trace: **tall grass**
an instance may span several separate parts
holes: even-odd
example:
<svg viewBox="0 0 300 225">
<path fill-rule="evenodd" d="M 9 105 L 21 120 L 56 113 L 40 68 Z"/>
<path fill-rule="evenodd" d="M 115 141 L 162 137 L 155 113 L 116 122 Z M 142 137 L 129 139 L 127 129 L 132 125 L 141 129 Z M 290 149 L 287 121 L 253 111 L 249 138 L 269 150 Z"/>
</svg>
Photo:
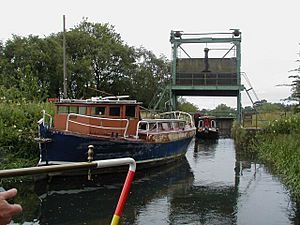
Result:
<svg viewBox="0 0 300 225">
<path fill-rule="evenodd" d="M 257 150 L 259 158 L 272 167 L 282 178 L 285 184 L 290 187 L 297 199 L 300 199 L 300 116 L 295 116 L 287 118 L 283 118 L 279 120 L 276 120 L 256 135 L 255 144 L 255 149 Z"/>
</svg>

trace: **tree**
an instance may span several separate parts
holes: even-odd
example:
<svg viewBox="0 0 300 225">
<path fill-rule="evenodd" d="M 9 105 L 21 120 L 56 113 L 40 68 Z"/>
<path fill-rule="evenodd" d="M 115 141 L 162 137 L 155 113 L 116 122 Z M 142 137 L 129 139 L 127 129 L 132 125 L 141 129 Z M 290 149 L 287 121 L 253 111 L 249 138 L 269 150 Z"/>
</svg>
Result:
<svg viewBox="0 0 300 225">
<path fill-rule="evenodd" d="M 236 110 L 230 107 L 225 104 L 219 104 L 216 108 L 210 111 L 210 114 L 216 116 L 225 116 L 234 115 L 236 114 Z"/>
<path fill-rule="evenodd" d="M 284 105 L 280 103 L 270 103 L 265 100 L 265 101 L 260 104 L 255 107 L 258 112 L 261 113 L 268 113 L 273 112 L 284 111 L 285 109 Z"/>
<path fill-rule="evenodd" d="M 291 92 L 292 90 L 292 92 L 291 96 L 286 100 L 289 100 L 298 101 L 298 104 L 300 104 L 300 71 L 300 62 L 299 58 L 296 62 L 298 63 L 298 66 L 296 68 L 289 71 L 289 72 L 293 74 L 288 77 L 293 79 L 291 86 L 292 86 Z M 300 57 L 300 52 L 298 54 Z"/>
<path fill-rule="evenodd" d="M 85 19 L 72 29 L 66 32 L 67 72 L 67 76 L 68 96 L 72 98 L 86 98 L 97 95 L 119 95 L 128 94 L 132 97 L 144 102 L 146 107 L 148 107 L 152 99 L 156 100 L 162 96 L 161 90 L 165 88 L 170 76 L 169 69 L 169 63 L 166 57 L 162 56 L 158 58 L 150 51 L 143 48 L 137 48 L 131 47 L 124 43 L 119 35 L 114 29 L 114 27 L 108 24 L 92 23 Z M 59 97 L 63 88 L 63 52 L 62 45 L 63 33 L 58 33 L 42 38 L 31 35 L 27 37 L 14 36 L 4 44 L 0 42 L 0 84 L 7 88 L 15 88 L 21 92 L 27 99 L 38 100 L 42 100 L 48 97 Z"/>
<path fill-rule="evenodd" d="M 76 41 L 72 40 L 68 46 L 69 51 L 72 62 L 80 60 L 86 64 L 89 60 L 90 64 L 89 67 L 92 77 L 86 85 L 101 91 L 116 95 L 120 94 L 124 94 L 129 91 L 132 71 L 134 67 L 135 59 L 135 53 L 133 48 L 123 43 L 119 34 L 115 32 L 114 27 L 108 24 L 92 23 L 85 19 L 71 31 L 70 31 L 67 37 L 75 38 Z M 85 37 L 82 39 L 77 37 L 75 35 Z M 72 49 L 77 52 L 71 52 Z M 73 75 L 77 75 L 73 71 Z M 76 46 L 71 46 L 72 44 Z"/>
<path fill-rule="evenodd" d="M 169 61 L 163 56 L 158 58 L 150 51 L 142 47 L 137 49 L 136 50 L 136 67 L 132 77 L 132 90 L 131 95 L 136 96 L 138 100 L 143 102 L 146 107 L 153 107 L 157 102 L 163 93 L 163 89 L 167 88 L 167 84 L 170 77 L 169 66 Z M 163 104 L 167 99 L 161 101 Z M 164 104 L 160 107 L 161 109 Z"/>
<path fill-rule="evenodd" d="M 56 49 L 54 45 L 48 46 L 47 40 L 41 39 L 36 36 L 22 37 L 14 35 L 12 39 L 7 41 L 4 46 L 2 55 L 1 84 L 7 88 L 16 87 L 25 93 L 28 99 L 33 99 L 42 98 L 47 95 L 51 85 L 53 87 L 58 87 L 58 84 L 51 84 L 57 80 L 55 69 L 57 66 L 55 59 L 59 58 L 58 53 L 52 56 Z M 27 92 L 31 90 L 32 94 Z"/>
<path fill-rule="evenodd" d="M 187 101 L 187 100 L 183 98 L 179 98 L 178 101 L 178 110 L 190 113 L 194 113 L 199 111 L 199 108 L 195 105 L 194 104 Z"/>
<path fill-rule="evenodd" d="M 4 49 L 4 46 L 2 41 L 0 39 L 0 85 L 3 85 L 4 79 L 3 73 L 4 65 L 4 51 L 3 53 Z"/>
</svg>

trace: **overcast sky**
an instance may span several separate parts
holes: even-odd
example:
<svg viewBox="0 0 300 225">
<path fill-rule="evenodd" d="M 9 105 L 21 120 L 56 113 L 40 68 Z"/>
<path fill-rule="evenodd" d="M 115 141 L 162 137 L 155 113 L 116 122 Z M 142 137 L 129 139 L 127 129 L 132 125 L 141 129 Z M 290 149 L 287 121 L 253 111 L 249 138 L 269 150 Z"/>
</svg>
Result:
<svg viewBox="0 0 300 225">
<path fill-rule="evenodd" d="M 246 72 L 259 98 L 265 99 L 269 102 L 278 102 L 282 99 L 288 97 L 290 93 L 290 87 L 275 87 L 279 84 L 291 83 L 289 70 L 298 67 L 297 63 L 300 39 L 299 16 L 300 0 L 294 0 L 277 1 L 271 0 L 251 0 L 246 1 L 236 0 L 211 0 L 207 1 L 199 0 L 188 0 L 184 1 L 172 0 L 153 0 L 149 1 L 139 0 L 101 0 L 87 0 L 83 1 L 59 0 L 44 1 L 32 0 L 20 1 L 14 0 L 2 0 L 1 4 L 0 23 L 0 40 L 5 41 L 13 34 L 24 36 L 31 34 L 43 37 L 62 30 L 62 16 L 66 14 L 66 21 L 67 29 L 73 27 L 81 21 L 83 17 L 87 17 L 90 22 L 108 23 L 114 26 L 116 31 L 128 45 L 137 47 L 142 46 L 158 55 L 164 54 L 171 60 L 171 45 L 169 40 L 170 30 L 180 30 L 187 33 L 192 32 L 226 32 L 233 28 L 239 28 L 242 33 L 242 71 Z M 223 99 L 211 97 L 207 99 L 197 98 L 188 99 L 202 108 L 211 108 L 223 102 L 235 108 L 237 98 L 229 98 Z M 242 99 L 243 106 L 251 104 L 248 98 L 244 93 Z"/>
</svg>

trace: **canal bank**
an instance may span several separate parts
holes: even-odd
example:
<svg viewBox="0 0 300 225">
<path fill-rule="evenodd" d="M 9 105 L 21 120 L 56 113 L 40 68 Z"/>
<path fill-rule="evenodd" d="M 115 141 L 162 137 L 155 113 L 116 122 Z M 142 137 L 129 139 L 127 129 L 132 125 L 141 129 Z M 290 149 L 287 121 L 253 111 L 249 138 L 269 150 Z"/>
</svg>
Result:
<svg viewBox="0 0 300 225">
<path fill-rule="evenodd" d="M 218 224 L 255 225 L 287 224 L 294 225 L 299 224 L 299 207 L 279 178 L 271 173 L 269 169 L 262 164 L 258 164 L 256 160 L 247 158 L 238 154 L 235 149 L 234 141 L 230 139 L 221 139 L 213 141 L 205 142 L 197 140 L 192 142 L 184 160 L 152 170 L 148 170 L 136 175 L 123 214 L 120 224 L 136 225 L 153 224 L 161 225 L 182 224 L 196 225 L 203 224 L 214 225 Z M 103 177 L 95 178 L 93 182 L 86 182 L 87 177 L 54 179 L 49 182 L 34 184 L 25 182 L 5 184 L 5 188 L 15 187 L 19 188 L 19 195 L 14 201 L 23 205 L 24 212 L 14 219 L 14 224 L 71 224 L 75 225 L 84 224 L 90 225 L 95 224 L 109 224 L 122 187 L 125 176 L 104 179 Z"/>
<path fill-rule="evenodd" d="M 300 198 L 300 142 L 299 138 L 300 132 L 300 116 L 292 116 L 294 117 L 285 118 L 271 122 L 270 124 L 262 129 L 250 129 L 242 128 L 237 125 L 234 125 L 232 131 L 232 135 L 235 141 L 237 149 L 241 154 L 252 155 L 257 156 L 260 161 L 268 165 L 274 172 L 280 176 L 283 181 L 290 189 L 295 197 L 299 200 Z"/>
</svg>

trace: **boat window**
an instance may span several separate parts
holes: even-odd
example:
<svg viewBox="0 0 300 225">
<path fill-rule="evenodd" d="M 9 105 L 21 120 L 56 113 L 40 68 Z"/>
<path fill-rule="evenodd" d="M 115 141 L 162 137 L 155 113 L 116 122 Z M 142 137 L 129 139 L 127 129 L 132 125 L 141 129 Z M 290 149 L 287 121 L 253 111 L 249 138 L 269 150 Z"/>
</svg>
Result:
<svg viewBox="0 0 300 225">
<path fill-rule="evenodd" d="M 105 115 L 105 106 L 99 106 L 94 108 L 93 109 L 93 115 Z"/>
<path fill-rule="evenodd" d="M 175 122 L 171 125 L 173 125 L 173 129 L 178 129 L 179 125 L 177 122 Z"/>
<path fill-rule="evenodd" d="M 160 123 L 158 123 L 158 129 L 159 131 L 163 130 L 162 124 Z"/>
<path fill-rule="evenodd" d="M 213 119 L 211 122 L 211 127 L 216 127 L 216 123 Z"/>
<path fill-rule="evenodd" d="M 203 120 L 200 120 L 199 123 L 198 127 L 203 127 Z"/>
<path fill-rule="evenodd" d="M 79 114 L 84 115 L 86 114 L 86 107 L 79 107 Z"/>
<path fill-rule="evenodd" d="M 142 130 L 146 130 L 147 128 L 147 124 L 146 123 L 143 123 L 139 124 L 139 129 Z"/>
<path fill-rule="evenodd" d="M 58 113 L 59 114 L 67 114 L 68 112 L 68 106 L 58 106 L 58 111 L 57 109 Z"/>
<path fill-rule="evenodd" d="M 156 129 L 156 123 L 150 123 L 149 126 L 149 130 L 152 131 Z"/>
<path fill-rule="evenodd" d="M 109 110 L 109 115 L 112 116 L 120 116 L 120 106 L 111 106 Z"/>
<path fill-rule="evenodd" d="M 69 113 L 76 113 L 77 115 L 78 111 L 78 107 L 76 106 L 70 106 L 69 109 Z"/>
<path fill-rule="evenodd" d="M 181 121 L 183 122 L 179 122 L 179 128 L 182 129 L 185 127 L 185 122 Z"/>
<path fill-rule="evenodd" d="M 168 123 L 162 123 L 162 129 L 165 130 L 170 130 L 170 124 Z"/>
<path fill-rule="evenodd" d="M 126 106 L 126 112 L 125 113 L 126 117 L 135 117 L 135 106 Z"/>
</svg>

